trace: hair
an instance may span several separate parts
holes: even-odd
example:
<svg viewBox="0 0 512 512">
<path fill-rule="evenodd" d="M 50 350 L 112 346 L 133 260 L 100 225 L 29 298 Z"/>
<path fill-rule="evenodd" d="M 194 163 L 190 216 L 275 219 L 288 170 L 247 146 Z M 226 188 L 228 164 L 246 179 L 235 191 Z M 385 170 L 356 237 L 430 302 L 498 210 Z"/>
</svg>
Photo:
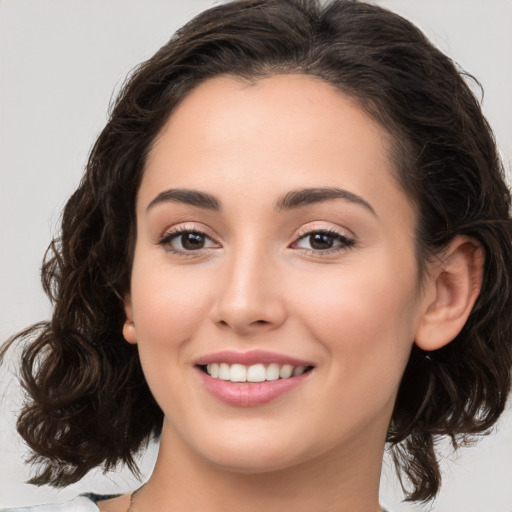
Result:
<svg viewBox="0 0 512 512">
<path fill-rule="evenodd" d="M 20 376 L 28 397 L 16 426 L 33 453 L 30 462 L 41 464 L 31 483 L 66 487 L 99 465 L 106 471 L 123 462 L 136 472 L 135 453 L 149 441 L 161 434 L 163 415 L 144 379 L 136 348 L 125 341 L 121 332 L 125 317 L 123 299 L 130 289 L 130 275 L 135 238 L 135 200 L 151 145 L 178 103 L 200 82 L 225 74 L 249 81 L 284 73 L 311 74 L 336 87 L 378 122 L 388 135 L 397 179 L 417 210 L 416 247 L 420 269 L 458 234 L 477 240 L 486 255 L 482 290 L 464 328 L 450 344 L 427 355 L 414 345 L 398 394 L 387 438 L 410 501 L 428 501 L 437 494 L 441 479 L 435 447 L 438 436 L 448 435 L 455 445 L 466 442 L 469 436 L 487 432 L 502 413 L 510 388 L 512 357 L 512 227 L 510 198 L 493 135 L 464 74 L 409 21 L 380 7 L 352 0 L 336 0 L 325 4 L 314 0 L 247 0 L 223 4 L 203 12 L 177 32 L 154 56 L 137 68 L 127 80 L 111 110 L 110 117 L 93 148 L 82 180 L 63 211 L 60 237 L 50 243 L 42 268 L 42 284 L 54 307 L 51 321 L 34 325 L 11 339 L 7 346 L 23 341 Z"/>
</svg>

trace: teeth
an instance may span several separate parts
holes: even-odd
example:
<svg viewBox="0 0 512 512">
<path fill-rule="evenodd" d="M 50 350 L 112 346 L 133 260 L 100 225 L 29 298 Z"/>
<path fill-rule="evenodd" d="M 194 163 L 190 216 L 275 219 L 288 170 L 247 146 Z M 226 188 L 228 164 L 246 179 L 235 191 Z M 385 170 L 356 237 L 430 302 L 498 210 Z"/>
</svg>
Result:
<svg viewBox="0 0 512 512">
<path fill-rule="evenodd" d="M 280 378 L 288 378 L 292 376 L 293 372 L 293 367 L 290 365 L 283 365 L 280 370 L 279 373 Z"/>
<path fill-rule="evenodd" d="M 230 367 L 229 365 L 225 363 L 221 363 L 219 366 L 219 373 L 218 378 L 222 380 L 230 380 Z"/>
<path fill-rule="evenodd" d="M 207 370 L 210 375 L 215 378 L 218 378 L 219 374 L 219 364 L 215 363 L 210 364 L 212 365 L 208 365 Z"/>
<path fill-rule="evenodd" d="M 296 367 L 293 371 L 293 376 L 298 376 L 302 374 L 306 369 L 306 368 L 302 366 L 300 367 Z"/>
<path fill-rule="evenodd" d="M 229 380 L 233 382 L 246 382 L 247 380 L 247 369 L 244 365 L 238 364 L 233 364 L 230 368 L 230 374 L 229 372 L 230 377 Z"/>
<path fill-rule="evenodd" d="M 275 363 L 270 363 L 266 370 L 266 380 L 272 381 L 274 380 L 278 380 L 280 371 L 279 365 Z"/>
<path fill-rule="evenodd" d="M 266 380 L 266 370 L 264 364 L 257 364 L 247 367 L 247 381 L 252 382 L 262 382 Z"/>
<path fill-rule="evenodd" d="M 252 382 L 254 383 L 268 381 L 274 381 L 280 379 L 285 379 L 303 374 L 306 370 L 305 366 L 294 367 L 290 365 L 280 365 L 276 363 L 272 363 L 266 366 L 263 364 L 255 364 L 250 366 L 246 366 L 241 364 L 236 364 L 230 365 L 226 363 L 211 363 L 206 366 L 206 371 L 211 377 L 233 382 Z"/>
</svg>

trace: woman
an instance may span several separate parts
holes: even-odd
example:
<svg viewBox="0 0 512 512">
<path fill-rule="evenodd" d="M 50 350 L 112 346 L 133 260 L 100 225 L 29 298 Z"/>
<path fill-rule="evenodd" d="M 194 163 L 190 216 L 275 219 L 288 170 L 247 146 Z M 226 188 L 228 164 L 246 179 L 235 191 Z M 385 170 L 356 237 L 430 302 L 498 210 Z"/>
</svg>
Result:
<svg viewBox="0 0 512 512">
<path fill-rule="evenodd" d="M 490 428 L 501 414 L 510 386 L 511 237 L 510 202 L 492 136 L 475 98 L 451 62 L 431 46 L 410 23 L 378 7 L 343 1 L 321 7 L 312 2 L 251 1 L 223 5 L 196 18 L 134 74 L 120 95 L 110 119 L 92 151 L 86 175 L 64 210 L 61 240 L 52 244 L 43 271 L 46 289 L 56 302 L 52 322 L 30 329 L 21 372 L 31 398 L 20 418 L 19 430 L 43 466 L 32 482 L 66 486 L 94 467 L 113 468 L 119 461 L 134 466 L 134 454 L 150 437 L 162 437 L 156 468 L 147 484 L 132 494 L 98 501 L 103 511 L 276 509 L 285 503 L 297 510 L 379 511 L 378 486 L 384 443 L 390 442 L 412 502 L 433 499 L 440 483 L 434 436 L 449 435 L 456 442 Z M 89 498 L 81 498 L 91 510 L 98 510 Z"/>
</svg>

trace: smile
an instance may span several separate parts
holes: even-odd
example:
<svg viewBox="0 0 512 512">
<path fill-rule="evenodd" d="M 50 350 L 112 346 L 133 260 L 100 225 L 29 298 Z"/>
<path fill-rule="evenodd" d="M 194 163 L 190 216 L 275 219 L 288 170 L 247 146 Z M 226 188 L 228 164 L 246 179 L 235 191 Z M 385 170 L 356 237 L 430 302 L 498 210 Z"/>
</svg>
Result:
<svg viewBox="0 0 512 512">
<path fill-rule="evenodd" d="M 254 350 L 247 352 L 242 352 L 227 350 L 203 356 L 195 362 L 197 373 L 206 391 L 217 399 L 231 406 L 242 407 L 251 407 L 263 405 L 285 395 L 309 381 L 315 367 L 311 362 L 282 354 L 260 350 Z"/>
<path fill-rule="evenodd" d="M 302 374 L 312 367 L 304 366 L 294 366 L 287 364 L 282 365 L 275 363 L 268 364 L 267 366 L 261 363 L 248 366 L 240 364 L 230 364 L 224 363 L 212 363 L 205 366 L 206 373 L 213 378 L 219 379 L 224 381 L 257 383 L 267 381 L 275 381 L 281 379 L 287 379 L 298 376 Z"/>
</svg>

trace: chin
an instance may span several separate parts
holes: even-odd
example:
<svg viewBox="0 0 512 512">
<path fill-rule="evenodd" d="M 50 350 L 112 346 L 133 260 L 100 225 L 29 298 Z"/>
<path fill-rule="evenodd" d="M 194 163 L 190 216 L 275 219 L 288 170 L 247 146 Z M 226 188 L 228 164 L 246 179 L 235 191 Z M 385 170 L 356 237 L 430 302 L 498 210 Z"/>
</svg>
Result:
<svg viewBox="0 0 512 512">
<path fill-rule="evenodd" d="M 307 459 L 312 447 L 312 443 L 307 443 L 306 437 L 296 432 L 287 431 L 281 427 L 279 429 L 260 426 L 260 428 L 247 428 L 243 431 L 234 428 L 218 430 L 211 429 L 207 435 L 198 433 L 195 440 L 189 437 L 189 446 L 202 458 L 218 468 L 235 473 L 254 474 L 278 471 L 299 464 Z M 280 435 L 275 435 L 280 430 Z"/>
<path fill-rule="evenodd" d="M 225 454 L 216 454 L 209 459 L 212 464 L 223 471 L 248 475 L 252 474 L 256 475 L 275 472 L 291 468 L 305 461 L 299 458 L 295 452 L 292 456 L 290 453 L 276 453 L 276 451 L 266 450 L 263 451 L 257 448 L 253 450 L 240 449 L 235 453 Z"/>
</svg>

